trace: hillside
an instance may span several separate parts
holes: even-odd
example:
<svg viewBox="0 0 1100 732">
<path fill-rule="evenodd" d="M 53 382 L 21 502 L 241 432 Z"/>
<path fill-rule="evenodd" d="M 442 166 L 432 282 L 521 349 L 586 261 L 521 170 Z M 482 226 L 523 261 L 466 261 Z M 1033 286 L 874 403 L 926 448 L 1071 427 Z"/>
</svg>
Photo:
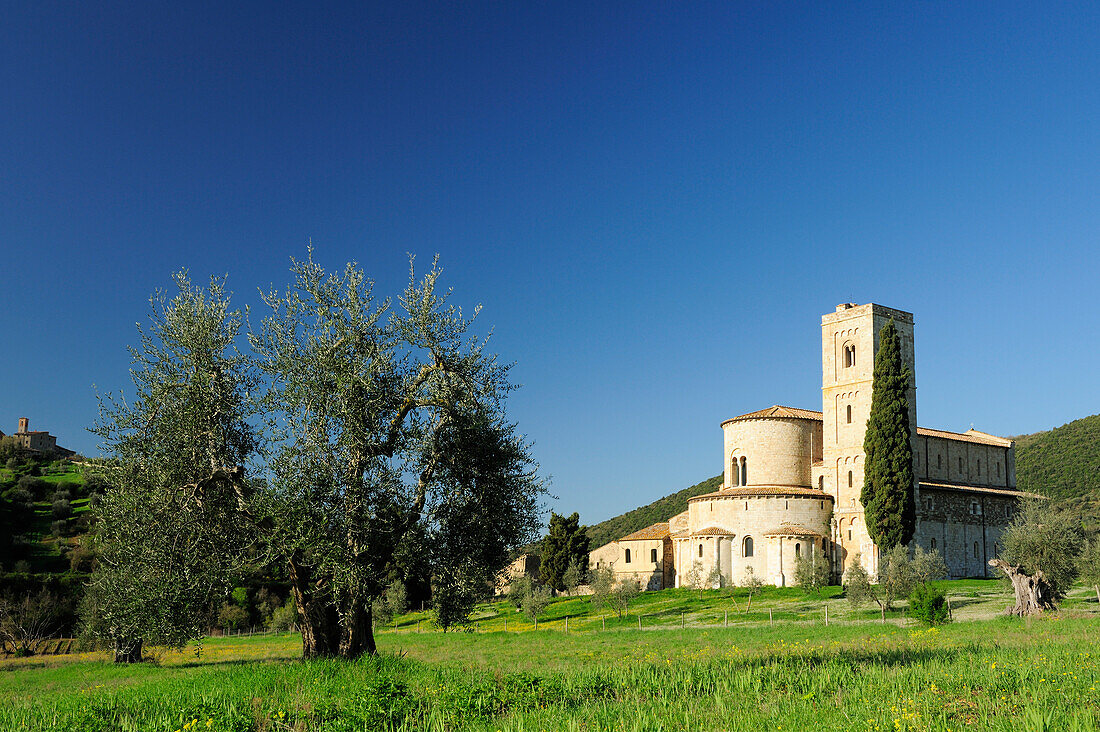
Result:
<svg viewBox="0 0 1100 732">
<path fill-rule="evenodd" d="M 721 485 L 723 476 L 719 475 L 653 502 L 586 528 L 590 541 L 590 547 L 594 549 L 636 531 L 658 522 L 665 521 L 671 517 L 686 510 L 689 498 L 718 490 Z"/>
<path fill-rule="evenodd" d="M 1016 463 L 1019 488 L 1059 499 L 1078 498 L 1100 490 L 1100 414 L 1073 421 L 1052 430 L 1017 437 Z"/>
</svg>

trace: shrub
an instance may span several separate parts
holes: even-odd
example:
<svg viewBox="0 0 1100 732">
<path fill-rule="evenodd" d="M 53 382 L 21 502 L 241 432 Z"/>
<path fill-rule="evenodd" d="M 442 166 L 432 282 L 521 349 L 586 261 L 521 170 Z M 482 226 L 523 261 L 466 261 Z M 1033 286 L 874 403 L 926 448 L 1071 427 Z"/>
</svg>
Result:
<svg viewBox="0 0 1100 732">
<path fill-rule="evenodd" d="M 218 626 L 227 631 L 235 630 L 244 626 L 248 621 L 248 612 L 236 604 L 228 603 L 224 603 L 218 613 Z"/>
<path fill-rule="evenodd" d="M 24 489 L 37 500 L 44 500 L 52 492 L 53 486 L 47 481 L 29 475 L 25 475 L 18 480 L 17 487 Z"/>
<path fill-rule="evenodd" d="M 936 626 L 948 621 L 948 612 L 945 595 L 942 591 L 930 584 L 921 584 L 916 586 L 909 598 L 910 614 L 915 618 L 930 626 Z"/>
<path fill-rule="evenodd" d="M 52 513 L 55 518 L 60 519 L 65 519 L 71 516 L 72 510 L 70 502 L 67 500 L 61 499 L 63 500 L 55 500 L 52 505 Z"/>
<path fill-rule="evenodd" d="M 293 631 L 296 627 L 298 611 L 293 596 L 290 596 L 284 605 L 275 609 L 272 614 L 269 624 L 270 629 L 279 632 Z"/>
</svg>

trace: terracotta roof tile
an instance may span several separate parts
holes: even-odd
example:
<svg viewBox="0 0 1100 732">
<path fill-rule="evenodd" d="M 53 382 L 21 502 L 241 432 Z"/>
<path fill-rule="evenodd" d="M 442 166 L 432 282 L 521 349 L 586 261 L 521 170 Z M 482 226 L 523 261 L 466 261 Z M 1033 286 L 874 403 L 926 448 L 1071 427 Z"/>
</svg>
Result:
<svg viewBox="0 0 1100 732">
<path fill-rule="evenodd" d="M 812 420 L 822 420 L 822 413 L 818 411 L 807 410 L 777 405 L 768 408 L 745 414 L 725 420 L 722 424 L 734 421 L 764 418 L 778 418 Z"/>
<path fill-rule="evenodd" d="M 924 481 L 920 481 L 921 488 L 925 488 L 966 492 L 980 493 L 1025 498 L 1039 498 L 1044 499 L 1047 497 L 1037 494 L 1020 491 L 1013 489 L 995 488 L 980 486 L 975 486 L 960 484 L 939 483 Z"/>
<path fill-rule="evenodd" d="M 919 436 L 938 438 L 1003 447 L 1010 447 L 1014 441 L 971 429 L 964 433 L 959 433 L 942 430 L 918 427 L 917 431 Z"/>
<path fill-rule="evenodd" d="M 785 536 L 808 537 L 819 537 L 823 536 L 822 534 L 800 525 L 781 525 L 780 527 L 763 532 L 763 536 Z"/>
<path fill-rule="evenodd" d="M 697 496 L 689 499 L 689 503 L 697 500 L 728 497 L 733 498 L 748 496 L 771 495 L 783 495 L 833 500 L 830 495 L 820 490 L 805 487 L 793 486 L 761 485 L 727 489 Z"/>
<path fill-rule="evenodd" d="M 667 538 L 671 535 L 668 526 L 668 522 L 659 522 L 621 538 L 619 541 L 640 540 L 655 540 Z"/>
<path fill-rule="evenodd" d="M 695 537 L 704 536 L 735 536 L 735 533 L 726 529 L 714 526 L 713 526 L 691 532 L 691 536 Z"/>
</svg>

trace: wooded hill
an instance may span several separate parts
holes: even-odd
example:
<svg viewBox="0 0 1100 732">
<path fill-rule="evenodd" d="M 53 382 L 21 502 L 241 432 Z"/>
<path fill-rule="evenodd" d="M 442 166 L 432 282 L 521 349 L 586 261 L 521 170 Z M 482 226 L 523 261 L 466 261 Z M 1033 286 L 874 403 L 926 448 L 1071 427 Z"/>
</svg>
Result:
<svg viewBox="0 0 1100 732">
<path fill-rule="evenodd" d="M 1016 458 L 1018 488 L 1048 496 L 1064 509 L 1079 517 L 1087 530 L 1094 532 L 1100 529 L 1100 415 L 1094 415 L 1073 421 L 1052 430 L 1014 437 L 1017 443 Z"/>
<path fill-rule="evenodd" d="M 658 522 L 667 521 L 670 517 L 687 510 L 689 498 L 716 491 L 721 487 L 723 476 L 720 474 L 673 494 L 586 528 L 590 541 L 590 547 L 594 549 Z"/>
<path fill-rule="evenodd" d="M 1010 438 L 1017 441 L 1016 459 L 1018 488 L 1022 490 L 1049 496 L 1065 509 L 1079 516 L 1086 528 L 1092 531 L 1100 530 L 1100 414 L 1076 420 L 1052 430 Z M 687 509 L 688 498 L 718 490 L 722 482 L 721 474 L 678 492 L 586 528 L 593 549 L 658 522 L 664 521 Z"/>
</svg>

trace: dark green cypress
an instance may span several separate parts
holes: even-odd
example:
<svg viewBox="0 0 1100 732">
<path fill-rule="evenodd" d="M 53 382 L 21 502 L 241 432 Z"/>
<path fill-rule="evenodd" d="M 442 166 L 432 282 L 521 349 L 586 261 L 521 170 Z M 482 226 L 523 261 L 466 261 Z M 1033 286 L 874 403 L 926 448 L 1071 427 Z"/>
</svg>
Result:
<svg viewBox="0 0 1100 732">
<path fill-rule="evenodd" d="M 566 517 L 552 512 L 547 536 L 542 539 L 540 547 L 540 574 L 546 584 L 557 590 L 564 590 L 563 576 L 570 563 L 576 563 L 583 574 L 587 572 L 588 564 L 589 540 L 583 526 L 580 525 L 578 512 Z"/>
<path fill-rule="evenodd" d="M 907 391 L 912 378 L 910 369 L 902 362 L 899 337 L 892 319 L 882 329 L 874 367 L 872 401 L 864 442 L 866 458 L 863 487 L 860 499 L 865 509 L 865 518 L 869 536 L 881 550 L 885 551 L 895 546 L 908 544 L 914 534 L 916 509 L 913 487 L 913 460 Z"/>
</svg>

